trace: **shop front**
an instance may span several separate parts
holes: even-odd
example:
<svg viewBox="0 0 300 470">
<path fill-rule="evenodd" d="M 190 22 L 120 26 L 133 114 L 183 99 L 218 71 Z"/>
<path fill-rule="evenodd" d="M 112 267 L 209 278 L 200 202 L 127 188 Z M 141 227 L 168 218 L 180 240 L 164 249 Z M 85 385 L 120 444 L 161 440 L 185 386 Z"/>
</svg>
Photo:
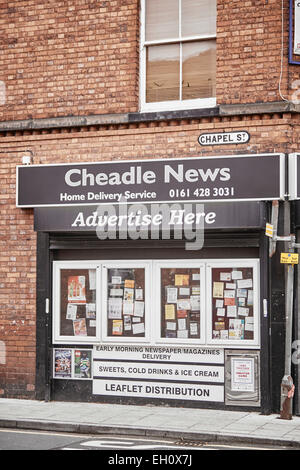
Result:
<svg viewBox="0 0 300 470">
<path fill-rule="evenodd" d="M 264 231 L 270 215 L 270 200 L 282 198 L 282 155 L 251 158 L 251 165 L 266 163 L 276 174 L 271 186 L 259 187 L 259 177 L 254 190 L 260 192 L 256 199 L 244 182 L 234 185 L 234 165 L 249 164 L 246 158 L 192 159 L 193 168 L 189 167 L 191 161 L 178 160 L 165 164 L 161 161 L 140 163 L 126 162 L 120 172 L 116 171 L 116 163 L 104 168 L 102 164 L 47 166 L 20 167 L 17 205 L 34 208 L 35 229 L 37 233 L 37 389 L 41 398 L 59 400 L 128 403 L 147 403 L 199 407 L 260 409 L 265 413 L 270 409 L 269 356 L 269 273 L 268 244 Z M 107 191 L 99 191 L 99 198 L 110 197 L 112 204 L 87 205 L 86 200 L 94 183 L 117 180 L 119 174 L 122 180 Z M 224 195 L 228 187 L 228 200 L 188 197 L 196 189 L 212 194 L 214 188 Z M 42 170 L 49 184 L 44 186 L 43 173 L 39 173 L 39 186 L 30 194 L 28 174 Z M 59 198 L 67 192 L 60 185 L 60 174 L 69 188 L 70 202 L 59 205 Z M 125 195 L 124 188 L 135 196 L 131 202 L 116 204 L 117 194 Z M 160 165 L 165 165 L 164 180 L 169 185 L 156 184 L 155 177 L 162 174 Z M 206 183 L 203 178 L 199 189 L 199 165 L 206 170 Z M 231 195 L 243 192 L 244 196 L 235 202 Z M 229 185 L 222 182 L 229 174 L 232 178 Z M 53 174 L 57 185 L 53 191 Z M 216 174 L 222 175 L 217 185 Z M 138 183 L 144 181 L 141 191 Z M 188 185 L 181 184 L 188 178 Z M 143 199 L 144 192 L 150 193 Z"/>
</svg>

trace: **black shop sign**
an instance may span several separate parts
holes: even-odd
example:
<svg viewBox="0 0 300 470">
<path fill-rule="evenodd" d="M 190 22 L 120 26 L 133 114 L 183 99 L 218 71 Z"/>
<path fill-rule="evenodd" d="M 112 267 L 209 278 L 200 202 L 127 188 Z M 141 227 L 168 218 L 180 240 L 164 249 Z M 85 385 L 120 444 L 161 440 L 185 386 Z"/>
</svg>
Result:
<svg viewBox="0 0 300 470">
<path fill-rule="evenodd" d="M 244 155 L 156 160 L 112 161 L 107 162 L 17 166 L 17 184 L 16 205 L 21 208 L 113 204 L 173 202 L 251 201 L 283 199 L 285 191 L 284 182 L 284 154 L 262 154 L 258 155 Z"/>
</svg>

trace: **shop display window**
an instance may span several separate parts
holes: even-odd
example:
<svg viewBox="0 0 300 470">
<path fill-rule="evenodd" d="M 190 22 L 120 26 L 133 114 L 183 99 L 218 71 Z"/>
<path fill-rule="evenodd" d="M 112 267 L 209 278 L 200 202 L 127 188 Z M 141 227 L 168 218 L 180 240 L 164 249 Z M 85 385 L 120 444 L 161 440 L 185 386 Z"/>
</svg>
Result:
<svg viewBox="0 0 300 470">
<path fill-rule="evenodd" d="M 210 341 L 215 343 L 248 344 L 257 344 L 258 340 L 258 289 L 257 268 L 256 264 L 252 264 L 245 265 L 241 262 L 240 264 L 234 263 L 211 265 L 209 268 L 208 278 L 209 290 L 208 296 L 211 313 L 209 323 L 209 337 Z"/>
<path fill-rule="evenodd" d="M 168 263 L 159 263 L 157 275 L 155 275 L 156 283 L 160 282 L 158 287 L 159 293 L 158 297 L 159 301 L 157 308 L 160 313 L 160 330 L 158 336 L 160 341 L 173 342 L 201 342 L 204 335 L 204 307 L 203 303 L 204 297 L 204 287 L 203 270 L 197 262 L 197 266 L 186 261 L 184 264 L 177 262 L 172 264 Z"/>
<path fill-rule="evenodd" d="M 58 342 L 62 342 L 81 343 L 95 340 L 99 334 L 98 328 L 97 299 L 99 292 L 96 288 L 97 268 L 96 266 L 83 263 L 63 263 L 62 265 L 56 264 L 54 270 L 55 274 L 53 294 L 54 298 L 54 308 L 55 312 L 54 319 L 54 339 Z"/>
<path fill-rule="evenodd" d="M 53 344 L 77 345 L 81 344 L 90 345 L 104 342 L 162 344 L 201 344 L 236 347 L 259 347 L 259 314 L 260 300 L 259 289 L 258 260 L 244 260 L 186 260 L 90 261 L 58 261 L 53 263 Z"/>
<path fill-rule="evenodd" d="M 150 309 L 151 275 L 151 262 L 143 261 L 132 262 L 130 261 L 120 261 L 118 262 L 107 262 L 102 264 L 102 285 L 103 293 L 101 306 L 102 318 L 102 338 L 104 341 L 117 342 L 145 342 L 149 341 L 150 329 L 150 322 L 149 315 Z"/>
<path fill-rule="evenodd" d="M 107 322 L 107 336 L 111 337 L 126 338 L 145 338 L 145 268 L 107 268 L 106 316 Z"/>
</svg>

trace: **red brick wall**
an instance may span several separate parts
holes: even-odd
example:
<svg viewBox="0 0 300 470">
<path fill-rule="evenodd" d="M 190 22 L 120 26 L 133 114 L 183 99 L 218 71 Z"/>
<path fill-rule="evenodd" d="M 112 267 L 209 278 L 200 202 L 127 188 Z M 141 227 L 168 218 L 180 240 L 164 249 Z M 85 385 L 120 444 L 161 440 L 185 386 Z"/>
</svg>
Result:
<svg viewBox="0 0 300 470">
<path fill-rule="evenodd" d="M 0 1 L 0 80 L 6 84 L 6 103 L 0 106 L 0 121 L 61 116 L 132 112 L 138 111 L 139 43 L 139 0 L 74 0 L 30 1 L 20 0 L 9 2 Z M 231 103 L 273 101 L 281 100 L 279 89 L 281 58 L 281 0 L 218 0 L 217 41 L 217 103 Z M 287 56 L 288 32 L 288 0 L 284 0 L 284 56 L 281 88 L 284 96 L 289 96 Z M 298 72 L 298 67 L 290 67 L 292 81 Z"/>
<path fill-rule="evenodd" d="M 0 120 L 17 120 L 31 117 L 36 118 L 70 115 L 84 115 L 135 111 L 137 107 L 137 70 L 138 62 L 137 47 L 138 25 L 137 19 L 138 0 L 35 0 L 29 1 L 19 0 L 8 2 L 0 1 L 0 79 L 6 83 L 7 100 L 5 105 L 0 107 Z"/>
<path fill-rule="evenodd" d="M 218 21 L 217 44 L 218 57 L 217 78 L 217 102 L 229 104 L 244 102 L 248 103 L 272 101 L 281 101 L 279 86 L 281 66 L 282 10 L 281 0 L 251 0 L 247 1 L 233 0 L 218 1 Z M 285 0 L 283 17 L 284 23 L 284 47 L 283 70 L 281 88 L 283 94 L 287 96 L 288 64 L 288 0 Z"/>
<path fill-rule="evenodd" d="M 32 231 L 33 210 L 23 211 L 17 210 L 15 206 L 15 167 L 20 161 L 16 154 L 1 154 L 0 159 L 1 166 L 0 171 L 1 179 L 0 202 L 1 215 L 0 220 L 0 343 L 0 396 L 24 397 L 31 396 L 34 390 L 35 376 L 35 320 L 36 278 L 35 274 L 36 268 L 36 234 Z"/>
<path fill-rule="evenodd" d="M 0 152 L 21 150 L 28 148 L 34 152 L 34 163 L 45 164 L 60 162 L 97 161 L 120 159 L 191 157 L 245 153 L 284 152 L 297 149 L 299 138 L 299 116 L 294 116 L 292 128 L 290 114 L 278 115 L 274 114 L 219 118 L 219 117 L 156 123 L 116 126 L 104 126 L 100 128 L 83 128 L 80 132 L 54 131 L 13 136 L 1 137 Z M 15 207 L 15 166 L 21 163 L 21 153 L 0 153 L 0 172 L 1 176 L 0 207 L 1 214 L 0 223 L 0 351 L 4 344 L 6 351 L 5 365 L 0 363 L 0 397 L 34 397 L 35 387 L 35 376 L 36 322 L 35 318 L 36 304 L 36 235 L 33 230 L 33 211 L 29 209 L 22 210 Z M 250 142 L 239 146 L 201 147 L 197 140 L 201 132 L 240 130 L 245 128 L 250 134 Z"/>
<path fill-rule="evenodd" d="M 0 106 L 0 120 L 126 112 L 138 110 L 138 0 L 93 1 L 89 0 L 40 0 L 5 2 L 0 0 L 0 79 L 6 83 L 7 103 Z M 67 130 L 17 133 L 0 137 L 0 152 L 31 148 L 34 153 L 34 163 L 47 163 L 125 159 L 183 157 L 299 150 L 299 115 L 261 115 L 205 118 L 192 120 L 118 126 L 113 125 L 68 132 Z M 33 397 L 35 389 L 36 307 L 36 235 L 33 230 L 33 211 L 15 208 L 15 166 L 21 163 L 21 153 L 0 153 L 0 360 L 0 396 Z M 281 5 L 279 0 L 258 0 L 254 1 L 218 0 L 218 76 L 217 81 L 218 103 L 234 103 L 279 100 Z M 241 146 L 212 147 L 201 148 L 197 140 L 200 132 L 240 130 L 248 130 L 251 136 L 250 142 Z M 285 56 L 282 85 L 282 92 L 287 94 L 287 59 Z M 287 10 L 285 10 L 285 54 L 287 43 Z M 2 347 L 5 351 L 5 358 L 1 355 Z"/>
</svg>

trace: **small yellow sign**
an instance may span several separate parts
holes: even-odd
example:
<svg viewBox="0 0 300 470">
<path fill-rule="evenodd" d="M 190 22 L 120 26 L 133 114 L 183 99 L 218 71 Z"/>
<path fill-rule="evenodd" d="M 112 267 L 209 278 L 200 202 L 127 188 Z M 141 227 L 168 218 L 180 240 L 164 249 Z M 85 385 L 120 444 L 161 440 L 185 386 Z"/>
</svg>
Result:
<svg viewBox="0 0 300 470">
<path fill-rule="evenodd" d="M 273 237 L 273 225 L 268 223 L 266 223 L 266 226 L 265 235 L 271 238 Z"/>
<path fill-rule="evenodd" d="M 299 256 L 297 253 L 281 253 L 280 263 L 291 264 L 298 264 L 298 260 Z"/>
</svg>

